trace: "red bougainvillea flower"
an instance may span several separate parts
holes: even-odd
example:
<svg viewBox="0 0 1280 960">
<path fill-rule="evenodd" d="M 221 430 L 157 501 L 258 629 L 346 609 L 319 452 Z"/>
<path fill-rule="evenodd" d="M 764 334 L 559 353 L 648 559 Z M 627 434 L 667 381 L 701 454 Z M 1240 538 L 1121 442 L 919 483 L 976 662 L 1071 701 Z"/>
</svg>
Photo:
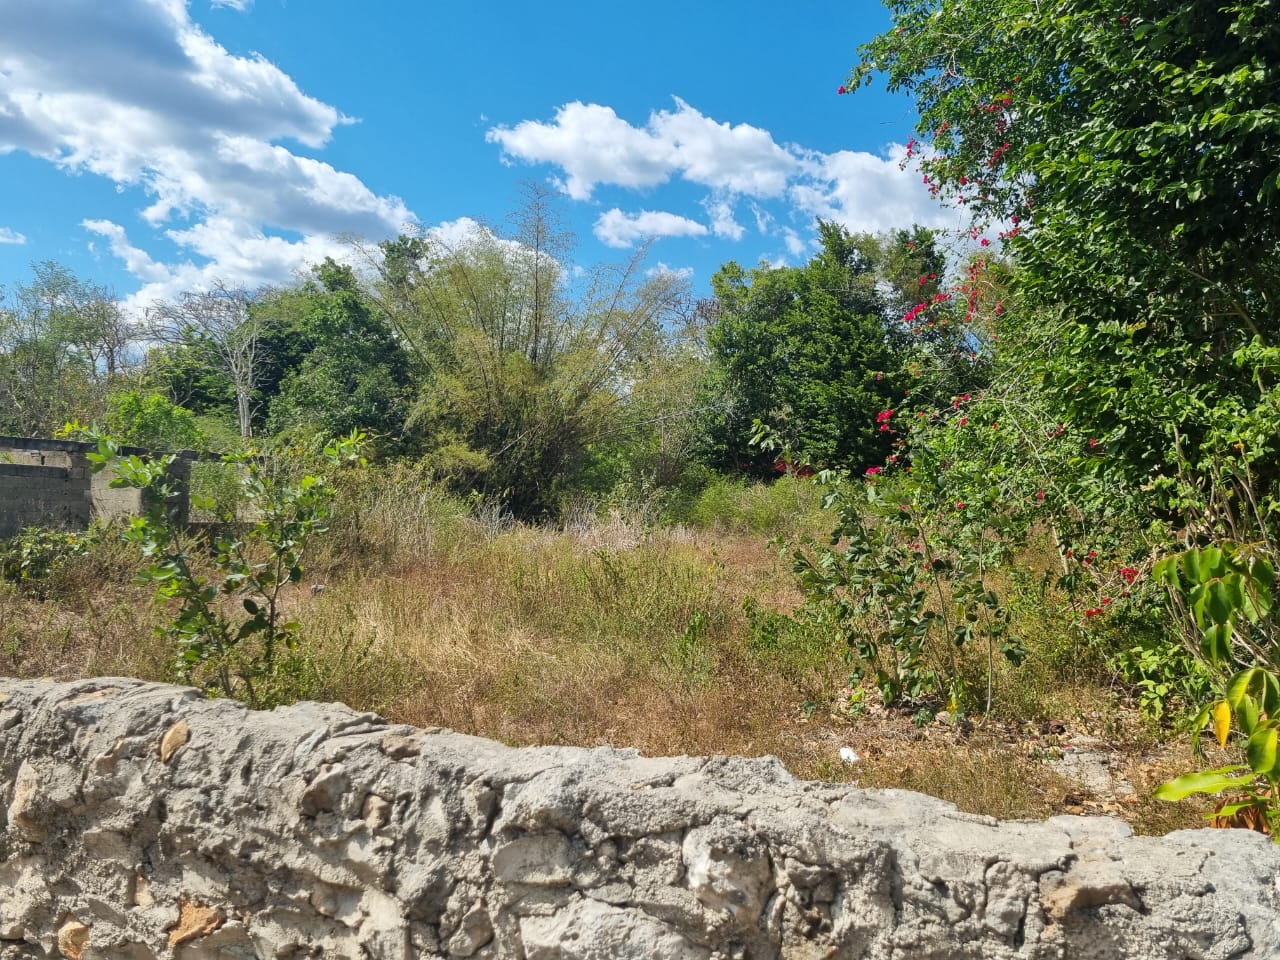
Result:
<svg viewBox="0 0 1280 960">
<path fill-rule="evenodd" d="M 883 467 L 877 466 L 873 466 L 866 469 L 866 475 L 870 476 L 874 476 L 882 472 Z"/>
</svg>

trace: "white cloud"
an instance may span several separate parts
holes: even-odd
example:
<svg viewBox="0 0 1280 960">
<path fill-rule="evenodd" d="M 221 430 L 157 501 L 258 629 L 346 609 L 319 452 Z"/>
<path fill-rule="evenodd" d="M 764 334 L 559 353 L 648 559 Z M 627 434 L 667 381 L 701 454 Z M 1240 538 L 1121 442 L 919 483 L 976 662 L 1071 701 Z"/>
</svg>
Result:
<svg viewBox="0 0 1280 960">
<path fill-rule="evenodd" d="M 745 228 L 736 220 L 733 201 L 728 197 L 722 195 L 709 197 L 704 200 L 703 205 L 711 220 L 711 231 L 717 236 L 722 237 L 735 241 L 741 240 L 745 233 Z"/>
<path fill-rule="evenodd" d="M 961 216 L 933 200 L 921 183 L 919 172 L 911 166 L 902 166 L 903 148 L 894 146 L 882 156 L 864 152 L 842 151 L 831 154 L 811 154 L 805 159 L 805 176 L 790 186 L 789 197 L 796 208 L 812 217 L 835 221 L 854 231 L 878 232 L 918 224 L 935 227 L 959 227 Z"/>
<path fill-rule="evenodd" d="M 619 117 L 611 107 L 574 101 L 559 108 L 552 123 L 526 120 L 513 127 L 497 126 L 487 132 L 486 139 L 502 146 L 506 162 L 549 163 L 561 167 L 567 175 L 565 190 L 572 199 L 587 200 L 599 184 L 638 188 L 658 186 L 675 176 L 709 188 L 756 196 L 777 196 L 784 191 L 789 173 L 797 166 L 797 158 L 774 141 L 768 132 L 743 123 L 735 126 L 710 119 L 677 97 L 675 110 L 652 112 L 645 127 L 636 127 Z"/>
<path fill-rule="evenodd" d="M 676 214 L 660 211 L 644 211 L 634 214 L 626 213 L 615 207 L 602 215 L 596 221 L 593 228 L 594 235 L 603 243 L 614 248 L 630 247 L 642 240 L 649 238 L 679 236 L 705 236 L 709 229 L 701 223 Z"/>
<path fill-rule="evenodd" d="M 688 280 L 692 278 L 694 273 L 694 268 L 690 266 L 678 267 L 672 267 L 665 263 L 660 261 L 657 265 L 645 271 L 645 276 L 649 278 L 666 275 L 673 276 L 681 279 Z"/>
<path fill-rule="evenodd" d="M 72 173 L 88 172 L 111 180 L 119 189 L 140 188 L 150 200 L 140 214 L 151 226 L 162 229 L 193 260 L 160 264 L 127 239 L 118 225 L 90 218 L 85 228 L 109 238 L 111 248 L 147 286 L 181 284 L 208 275 L 238 284 L 286 280 L 319 251 L 335 249 L 334 233 L 381 237 L 396 233 L 413 215 L 398 198 L 375 195 L 360 179 L 282 144 L 290 140 L 306 148 L 321 149 L 348 119 L 335 108 L 303 93 L 288 75 L 260 56 L 234 56 L 190 20 L 187 0 L 3 0 L 0 11 L 0 154 L 18 149 L 49 160 Z M 242 11 L 252 0 L 214 0 Z"/>
<path fill-rule="evenodd" d="M 171 230 L 166 234 L 193 257 L 176 263 L 161 263 L 131 242 L 122 226 L 108 220 L 87 220 L 82 224 L 87 230 L 107 238 L 112 254 L 124 262 L 129 272 L 143 281 L 140 289 L 125 298 L 125 308 L 139 314 L 157 300 L 172 300 L 185 291 L 206 289 L 220 281 L 251 289 L 286 282 L 308 265 L 320 262 L 326 257 L 348 259 L 351 251 L 344 241 L 330 235 L 313 235 L 294 240 L 272 235 L 244 222 L 221 218 L 208 218 L 185 230 Z"/>
<path fill-rule="evenodd" d="M 750 203 L 750 208 L 755 219 L 757 230 L 762 234 L 767 234 L 772 231 L 775 217 L 757 203 Z"/>
<path fill-rule="evenodd" d="M 805 242 L 794 229 L 788 227 L 783 229 L 782 234 L 785 245 L 790 255 L 794 257 L 801 257 L 806 251 L 808 246 Z"/>
<path fill-rule="evenodd" d="M 643 128 L 628 123 L 607 106 L 575 102 L 559 107 L 552 122 L 526 120 L 512 127 L 494 126 L 485 136 L 502 148 L 504 161 L 554 165 L 565 175 L 553 178 L 573 200 L 588 201 L 602 184 L 647 192 L 676 178 L 708 189 L 700 204 L 706 212 L 706 226 L 675 214 L 627 213 L 616 207 L 596 220 L 595 235 L 610 246 L 628 246 L 641 236 L 712 235 L 739 243 L 748 231 L 736 216 L 744 199 L 760 235 L 780 238 L 790 255 L 799 258 L 811 250 L 815 218 L 835 221 L 856 232 L 876 232 L 918 224 L 939 227 L 959 227 L 963 216 L 931 199 L 914 166 L 904 163 L 905 147 L 890 144 L 882 155 L 844 150 L 828 154 L 793 145 L 779 145 L 770 132 L 747 124 L 733 124 L 712 119 L 677 97 L 673 109 L 652 112 Z"/>
<path fill-rule="evenodd" d="M 486 132 L 486 140 L 500 144 L 508 158 L 538 163 L 551 163 L 563 168 L 567 175 L 565 189 L 570 197 L 580 200 L 588 199 L 597 184 L 607 183 L 630 187 L 648 187 L 667 181 L 674 169 L 672 147 L 651 132 L 635 128 L 617 116 L 612 108 L 575 101 L 558 108 L 553 124 L 525 120 L 513 128 L 495 127 Z"/>
<path fill-rule="evenodd" d="M 788 177 L 797 165 L 796 157 L 776 143 L 767 131 L 745 124 L 717 123 L 676 97 L 677 110 L 658 112 L 650 120 L 650 127 L 659 137 L 673 145 L 678 167 L 685 179 L 711 188 L 749 196 L 768 197 L 780 195 L 785 189 Z"/>
<path fill-rule="evenodd" d="M 209 0 L 212 8 L 226 7 L 239 12 L 243 12 L 249 9 L 253 4 L 253 0 Z"/>
<path fill-rule="evenodd" d="M 0 227 L 0 244 L 17 245 L 21 245 L 27 242 L 26 236 L 8 227 Z"/>
</svg>

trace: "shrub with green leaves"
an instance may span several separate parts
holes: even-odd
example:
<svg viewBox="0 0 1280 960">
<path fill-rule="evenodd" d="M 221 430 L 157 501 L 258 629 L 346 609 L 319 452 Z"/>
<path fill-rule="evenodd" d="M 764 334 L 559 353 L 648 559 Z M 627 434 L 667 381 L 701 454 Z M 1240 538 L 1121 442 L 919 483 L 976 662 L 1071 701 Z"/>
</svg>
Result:
<svg viewBox="0 0 1280 960">
<path fill-rule="evenodd" d="M 312 474 L 294 475 L 277 462 L 251 452 L 224 455 L 223 462 L 238 468 L 243 501 L 254 519 L 244 522 L 235 515 L 218 516 L 224 530 L 209 542 L 181 523 L 175 503 L 177 493 L 169 472 L 175 457 L 121 456 L 118 443 L 108 436 L 90 434 L 98 449 L 88 455 L 94 470 L 114 469 L 110 485 L 147 491 L 145 513 L 132 519 L 122 536 L 138 547 L 146 563 L 138 580 L 154 586 L 157 602 L 175 601 L 178 610 L 161 631 L 175 644 L 177 654 L 173 667 L 176 678 L 261 707 L 273 701 L 273 685 L 279 681 L 280 648 L 292 649 L 300 638 L 300 624 L 284 615 L 284 588 L 302 581 L 304 556 L 313 538 L 325 532 L 335 491 L 328 479 Z M 331 467 L 360 461 L 361 434 L 357 431 L 326 446 L 323 456 Z M 216 509 L 209 501 L 199 506 Z"/>
<path fill-rule="evenodd" d="M 1221 696 L 1203 707 L 1191 725 L 1196 744 L 1207 725 L 1221 747 L 1233 742 L 1241 748 L 1244 762 L 1185 775 L 1160 786 L 1155 796 L 1173 802 L 1195 793 L 1219 794 L 1232 791 L 1244 797 L 1228 802 L 1216 815 L 1229 816 L 1249 807 L 1257 808 L 1271 827 L 1273 835 L 1280 836 L 1280 644 L 1280 626 L 1274 618 L 1276 568 L 1273 553 L 1267 544 L 1243 544 L 1225 541 L 1167 556 L 1156 565 L 1155 576 L 1166 588 L 1172 605 L 1182 613 L 1184 642 L 1191 653 L 1220 679 Z"/>
<path fill-rule="evenodd" d="M 0 541 L 0 579 L 18 583 L 37 596 L 42 596 L 45 582 L 56 569 L 72 557 L 83 556 L 99 538 L 99 529 L 95 526 L 81 533 L 31 527 L 11 539 Z"/>
</svg>

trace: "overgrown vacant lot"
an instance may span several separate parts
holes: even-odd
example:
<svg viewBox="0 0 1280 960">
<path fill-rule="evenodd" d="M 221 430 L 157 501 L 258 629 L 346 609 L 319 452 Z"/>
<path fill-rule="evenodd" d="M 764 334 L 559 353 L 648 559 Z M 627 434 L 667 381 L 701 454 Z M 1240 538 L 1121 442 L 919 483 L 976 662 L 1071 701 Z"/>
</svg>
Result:
<svg viewBox="0 0 1280 960">
<path fill-rule="evenodd" d="M 997 669 L 992 712 L 984 717 L 886 710 L 871 689 L 851 705 L 846 642 L 784 618 L 802 602 L 788 564 L 768 537 L 820 532 L 824 522 L 809 485 L 790 481 L 767 488 L 729 487 L 707 500 L 688 526 L 647 525 L 637 511 L 606 511 L 557 528 L 516 525 L 494 516 L 478 518 L 457 502 L 402 480 L 378 490 L 351 488 L 302 585 L 288 589 L 285 604 L 302 625 L 302 641 L 280 664 L 272 698 L 337 700 L 408 723 L 452 728 L 513 743 L 632 746 L 649 755 L 723 753 L 779 756 L 797 776 L 912 788 L 951 800 L 966 809 L 1003 817 L 1041 817 L 1057 812 L 1110 813 L 1150 832 L 1197 825 L 1204 807 L 1161 804 L 1148 798 L 1154 785 L 1194 766 L 1185 739 L 1141 716 L 1099 652 L 1104 638 L 1030 597 L 1020 613 L 1031 654 L 1022 666 Z M 116 674 L 172 680 L 173 648 L 154 632 L 170 611 L 131 581 L 138 567 L 128 548 L 108 532 L 36 583 L 0 585 L 0 670 L 22 676 L 59 678 Z M 1114 784 L 1081 782 L 1062 761 L 1085 749 L 1109 764 Z"/>
</svg>

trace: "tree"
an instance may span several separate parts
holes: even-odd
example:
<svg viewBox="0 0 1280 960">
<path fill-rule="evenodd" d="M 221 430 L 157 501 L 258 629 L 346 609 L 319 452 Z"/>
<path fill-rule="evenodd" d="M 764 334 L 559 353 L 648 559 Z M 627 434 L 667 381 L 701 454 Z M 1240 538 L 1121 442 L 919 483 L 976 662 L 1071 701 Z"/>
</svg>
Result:
<svg viewBox="0 0 1280 960">
<path fill-rule="evenodd" d="M 402 238 L 382 245 L 377 301 L 391 319 L 424 378 L 411 421 L 431 440 L 429 458 L 438 471 L 525 516 L 549 514 L 584 463 L 589 446 L 626 424 L 638 366 L 661 334 L 667 317 L 686 297 L 687 283 L 668 272 L 643 276 L 643 250 L 625 264 L 572 273 L 568 259 L 568 242 L 544 193 L 535 191 L 511 238 L 480 227 L 452 246 L 437 237 Z"/>
<path fill-rule="evenodd" d="M 148 313 L 152 336 L 165 342 L 207 351 L 221 366 L 231 383 L 235 398 L 237 423 L 242 439 L 253 435 L 254 393 L 261 371 L 263 352 L 260 348 L 261 325 L 251 308 L 255 297 L 243 289 L 231 288 L 218 281 L 209 290 L 184 292 L 177 300 L 157 302 Z"/>
<path fill-rule="evenodd" d="M 107 429 L 123 443 L 155 450 L 203 450 L 207 444 L 207 439 L 199 428 L 191 411 L 172 403 L 161 395 L 136 389 L 115 391 L 109 398 L 106 421 Z"/>
<path fill-rule="evenodd" d="M 868 44 L 850 82 L 854 88 L 884 70 L 890 88 L 912 93 L 919 107 L 922 167 L 931 189 L 970 208 L 978 226 L 997 222 L 1019 266 L 1014 278 L 1026 305 L 1020 340 L 1039 363 L 1037 381 L 1066 419 L 1105 443 L 1111 469 L 1152 492 L 1151 509 L 1184 522 L 1207 509 L 1218 476 L 1247 474 L 1257 496 L 1280 481 L 1278 455 L 1261 425 L 1275 407 L 1277 304 L 1280 300 L 1280 109 L 1280 72 L 1276 68 L 1280 24 L 1268 0 L 1171 4 L 1147 0 L 1122 5 L 1075 0 L 1044 6 L 1017 0 L 895 0 L 893 28 Z M 1234 509 L 1218 498 L 1218 520 L 1232 523 Z"/>
<path fill-rule="evenodd" d="M 312 269 L 315 280 L 276 296 L 294 301 L 293 309 L 299 314 L 292 324 L 279 326 L 279 335 L 289 340 L 288 347 L 298 358 L 293 368 L 285 370 L 278 381 L 278 393 L 271 399 L 268 426 L 273 431 L 313 431 L 326 441 L 359 429 L 395 443 L 402 441 L 410 403 L 410 361 L 384 318 L 363 293 L 351 268 L 329 259 Z"/>
<path fill-rule="evenodd" d="M 753 420 L 769 421 L 789 445 L 811 462 L 868 466 L 882 461 L 889 448 L 887 431 L 879 431 L 876 414 L 893 406 L 902 357 L 891 341 L 885 298 L 878 289 L 868 237 L 856 237 L 836 224 L 819 222 L 822 251 L 803 267 L 759 266 L 748 271 L 730 261 L 711 280 L 719 310 L 708 331 L 712 379 L 704 392 L 710 411 L 710 460 L 719 467 L 750 463 L 757 472 L 766 472 L 774 456 L 750 449 Z"/>
<path fill-rule="evenodd" d="M 114 295 L 106 288 L 81 279 L 54 261 L 33 264 L 33 281 L 17 286 L 9 309 L 0 309 L 0 396 L 7 413 L 0 414 L 0 430 L 33 435 L 48 435 L 70 418 L 101 416 L 110 383 L 127 363 L 129 347 L 138 337 L 137 328 L 127 319 Z"/>
</svg>

